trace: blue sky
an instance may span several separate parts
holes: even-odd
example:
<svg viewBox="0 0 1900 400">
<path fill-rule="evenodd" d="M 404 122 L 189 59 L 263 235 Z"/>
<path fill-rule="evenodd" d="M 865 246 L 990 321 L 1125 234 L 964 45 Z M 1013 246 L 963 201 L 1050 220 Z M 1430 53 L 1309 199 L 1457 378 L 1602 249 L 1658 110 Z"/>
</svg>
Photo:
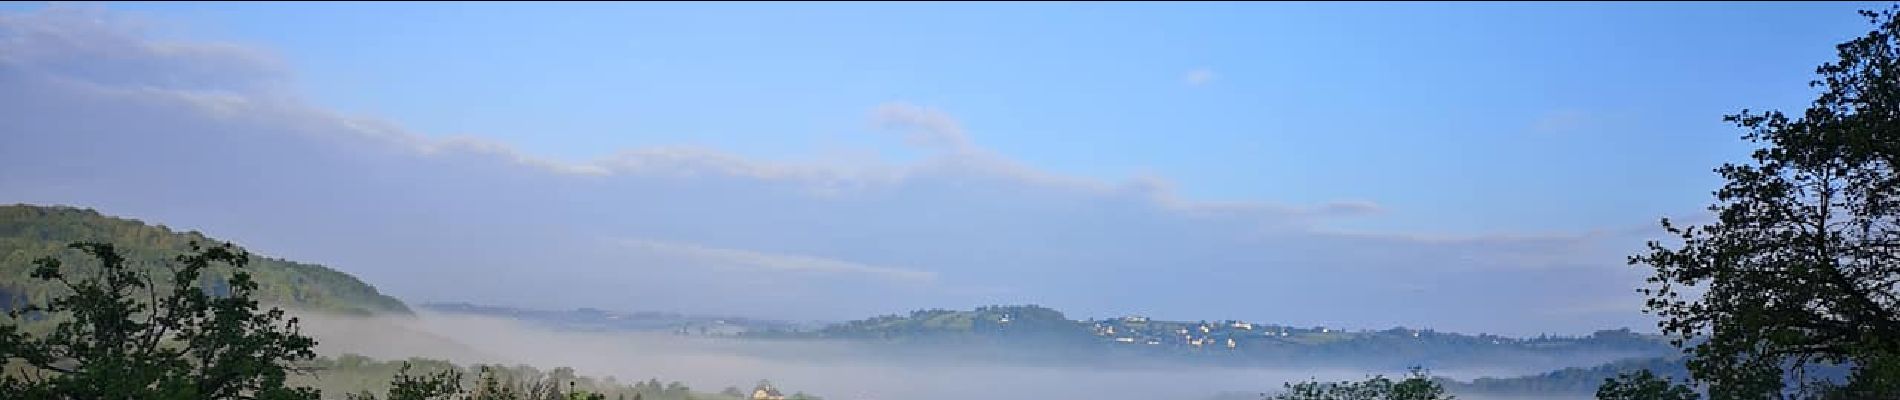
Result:
<svg viewBox="0 0 1900 400">
<path fill-rule="evenodd" d="M 1696 216 L 1719 182 L 1710 170 L 1750 149 L 1720 117 L 1743 108 L 1793 108 L 1806 104 L 1812 67 L 1832 58 L 1832 45 L 1866 31 L 1856 3 L 1543 3 L 1537 4 L 1303 3 L 736 3 L 652 4 L 101 3 L 94 12 L 118 18 L 100 39 L 155 48 L 152 43 L 218 44 L 261 55 L 258 80 L 283 92 L 237 94 L 240 100 L 291 97 L 302 115 L 338 115 L 384 122 L 430 152 L 456 147 L 529 165 L 605 166 L 654 149 L 702 149 L 707 157 L 780 177 L 802 170 L 863 186 L 887 166 L 944 165 L 1012 173 L 1011 183 L 1077 180 L 1155 193 L 1155 201 L 1081 200 L 1086 212 L 1036 219 L 1034 232 L 1154 228 L 1207 240 L 1154 246 L 1204 257 L 1207 271 L 1257 277 L 1249 257 L 1319 265 L 1284 252 L 1243 250 L 1256 230 L 1172 212 L 1228 203 L 1310 210 L 1355 203 L 1362 211 L 1299 218 L 1299 228 L 1259 235 L 1294 235 L 1410 263 L 1413 251 L 1445 257 L 1419 261 L 1422 267 L 1460 268 L 1462 260 L 1538 256 L 1568 267 L 1615 268 L 1641 238 L 1614 236 L 1651 227 L 1658 216 Z M 824 258 L 832 271 L 876 271 L 900 263 L 942 280 L 943 294 L 915 302 L 917 308 L 1037 300 L 979 282 L 997 282 L 997 271 L 957 270 L 972 255 L 941 256 L 928 246 L 858 246 L 634 221 L 612 209 L 616 195 L 653 193 L 640 188 L 595 189 L 577 182 L 568 196 L 509 204 L 583 203 L 600 208 L 568 222 L 520 221 L 539 228 L 639 236 L 639 248 L 715 258 L 736 254 L 714 249 Z M 702 225 L 763 232 L 757 221 L 840 221 L 835 238 L 860 238 L 905 229 L 901 222 L 875 222 L 927 204 L 1013 213 L 1063 211 L 1070 192 L 1020 198 L 979 193 L 993 188 L 959 179 L 899 186 L 962 200 L 918 200 L 899 195 L 824 201 L 788 196 L 777 214 L 714 213 Z M 205 215 L 211 210 L 110 198 L 111 191 L 27 186 L 27 182 L 60 182 L 57 170 L 43 176 L 15 171 L 17 199 L 115 207 L 153 217 L 172 216 L 280 242 L 279 253 L 320 257 L 349 247 L 299 244 L 301 236 Z M 1000 252 L 989 255 L 1081 264 L 1132 238 L 1079 235 L 1040 256 Z M 1640 279 L 1625 272 L 1607 273 L 1595 292 L 1561 299 L 1583 310 L 1639 304 L 1627 290 Z M 1133 308 L 1133 300 L 1093 300 L 1083 287 L 1048 287 L 1048 302 L 1098 313 Z M 1483 240 L 1584 236 L 1561 252 L 1482 249 Z M 444 191 L 409 195 L 416 205 L 490 215 L 504 206 L 475 204 Z M 999 242 L 1010 235 L 971 230 L 930 233 L 937 247 Z M 71 19 L 34 17 L 43 4 L 10 3 L 22 26 L 66 31 Z M 456 170 L 457 190 L 506 185 L 471 170 L 527 174 L 490 164 Z M 1570 329 L 1641 321 L 1605 313 L 1591 318 L 1547 317 Z M 167 65 L 198 73 L 248 61 L 205 56 Z M 919 146 L 889 132 L 894 128 L 951 138 L 967 145 Z M 1476 310 L 1457 326 L 1526 332 L 1541 328 L 1488 320 Z M 720 180 L 686 189 L 722 193 L 764 190 Z M 1152 304 L 1155 313 L 1195 317 L 1193 301 Z M 1398 251 L 1341 237 L 1417 238 Z M 1146 279 L 1109 276 L 1081 280 L 1107 287 L 1137 287 Z M 1501 278 L 1499 284 L 1582 274 L 1580 269 Z M 426 299 L 467 295 L 395 283 Z M 133 59 L 44 44 L 107 63 Z M 1447 238 L 1470 239 L 1473 251 L 1431 248 Z M 1053 282 L 1077 277 L 1051 272 L 1012 280 Z M 1405 319 L 1382 315 L 1340 321 L 1373 325 Z M 1431 287 L 1415 278 L 1391 278 L 1393 287 Z M 174 71 L 127 71 L 134 81 Z M 28 59 L 49 77 L 62 72 Z M 848 211 L 855 200 L 876 211 Z M 23 140 L 51 146 L 55 137 Z M 1187 282 L 1166 290 L 1197 291 Z"/>
<path fill-rule="evenodd" d="M 1790 107 L 1809 100 L 1808 73 L 1837 43 L 1859 32 L 1858 4 L 1246 4 L 1043 3 L 1039 4 L 277 4 L 111 4 L 163 18 L 183 35 L 256 44 L 288 59 L 309 96 L 345 111 L 388 117 L 425 134 L 467 134 L 502 140 L 534 154 L 579 161 L 606 156 L 618 148 L 653 145 L 704 145 L 755 157 L 790 160 L 870 153 L 902 158 L 902 149 L 869 136 L 855 111 L 882 102 L 904 101 L 937 107 L 958 116 L 976 141 L 1027 163 L 1060 172 L 1114 180 L 1143 173 L 1168 177 L 1186 194 L 1202 198 L 1314 202 L 1348 198 L 1378 202 L 1392 212 L 1386 218 L 1339 222 L 1354 229 L 1479 233 L 1616 228 L 1698 208 L 1714 182 L 1707 169 L 1743 150 L 1719 116 L 1744 107 Z M 1202 85 L 1185 82 L 1195 70 L 1212 74 Z"/>
</svg>

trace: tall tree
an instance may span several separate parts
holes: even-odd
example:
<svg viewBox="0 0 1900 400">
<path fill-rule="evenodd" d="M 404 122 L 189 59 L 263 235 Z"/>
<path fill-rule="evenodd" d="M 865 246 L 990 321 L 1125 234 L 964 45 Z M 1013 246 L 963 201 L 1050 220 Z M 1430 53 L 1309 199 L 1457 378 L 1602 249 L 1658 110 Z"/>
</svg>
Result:
<svg viewBox="0 0 1900 400">
<path fill-rule="evenodd" d="M 1837 46 L 1839 60 L 1817 67 L 1819 78 L 1810 84 L 1822 92 L 1801 115 L 1743 111 L 1725 118 L 1747 131 L 1743 138 L 1759 145 L 1747 163 L 1724 165 L 1715 170 L 1728 181 L 1715 194 L 1717 221 L 1701 226 L 1680 226 L 1665 219 L 1662 227 L 1682 241 L 1678 248 L 1655 242 L 1629 262 L 1655 270 L 1644 290 L 1648 310 L 1662 317 L 1660 326 L 1689 355 L 1688 368 L 1714 399 L 1747 399 L 1810 396 L 1845 396 L 1849 398 L 1900 398 L 1900 308 L 1900 140 L 1900 24 L 1893 9 L 1882 12 L 1862 11 L 1875 28 L 1863 36 Z M 1812 365 L 1846 365 L 1854 368 L 1846 383 L 1820 384 L 1821 390 L 1793 390 L 1783 382 L 1813 380 L 1800 373 Z"/>
<path fill-rule="evenodd" d="M 70 269 L 53 256 L 38 259 L 32 277 L 58 283 L 64 293 L 42 304 L 30 304 L 9 312 L 9 318 L 0 322 L 0 362 L 22 366 L 0 375 L 0 391 L 11 398 L 50 399 L 317 399 L 317 391 L 287 386 L 284 381 L 296 362 L 313 360 L 315 341 L 299 333 L 296 318 L 287 318 L 280 309 L 261 310 L 253 297 L 258 286 L 246 270 L 249 254 L 228 245 L 201 247 L 195 243 L 170 266 L 171 276 L 156 279 L 144 269 L 131 268 L 111 244 L 77 242 L 69 247 L 97 260 L 96 269 Z M 57 321 L 47 334 L 37 335 L 23 331 L 21 322 L 30 318 Z M 206 282 L 217 282 L 221 294 L 206 293 Z M 228 266 L 229 276 L 215 273 L 214 265 Z"/>
</svg>

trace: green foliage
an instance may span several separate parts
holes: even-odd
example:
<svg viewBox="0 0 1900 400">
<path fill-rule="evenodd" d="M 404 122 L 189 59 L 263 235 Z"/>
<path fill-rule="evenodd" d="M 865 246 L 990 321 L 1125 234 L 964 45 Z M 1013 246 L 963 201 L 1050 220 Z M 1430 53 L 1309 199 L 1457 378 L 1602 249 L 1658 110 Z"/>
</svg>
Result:
<svg viewBox="0 0 1900 400">
<path fill-rule="evenodd" d="M 545 372 L 529 367 L 481 366 L 475 382 L 465 381 L 465 371 L 447 362 L 421 359 L 390 363 L 350 355 L 333 360 L 317 358 L 312 349 L 317 342 L 300 334 L 297 321 L 277 308 L 262 309 L 258 300 L 261 284 L 253 277 L 250 254 L 229 244 L 204 247 L 188 242 L 186 251 L 161 266 L 138 266 L 113 244 L 80 242 L 66 247 L 91 259 L 96 268 L 74 268 L 60 258 L 48 256 L 34 260 L 30 278 L 55 288 L 46 300 L 9 303 L 5 319 L 0 319 L 0 392 L 0 399 L 215 399 L 318 400 L 322 393 L 350 393 L 344 399 L 375 400 L 372 390 L 382 391 L 389 400 L 688 400 L 726 398 L 695 393 L 679 382 L 663 384 L 656 380 L 629 385 L 577 376 L 571 368 L 559 368 Z M 44 332 L 27 330 L 30 320 Z"/>
<path fill-rule="evenodd" d="M 113 243 L 130 270 L 159 274 L 160 279 L 170 278 L 161 271 L 165 262 L 190 251 L 190 244 L 217 242 L 197 232 L 175 232 L 163 226 L 153 226 L 134 220 L 109 217 L 87 209 L 26 205 L 0 206 L 0 310 L 11 309 L 28 302 L 41 302 L 64 293 L 60 286 L 32 278 L 33 259 L 49 255 L 68 263 L 84 261 L 84 254 L 65 250 L 66 243 L 92 242 Z M 377 292 L 375 288 L 347 274 L 321 266 L 254 256 L 247 271 L 258 286 L 254 297 L 263 303 L 303 309 L 358 314 L 381 313 L 409 314 L 409 309 L 400 301 Z M 207 280 L 199 283 L 214 292 L 226 290 L 222 282 Z M 220 267 L 213 267 L 212 271 L 228 273 Z"/>
<path fill-rule="evenodd" d="M 1697 400 L 1701 397 L 1694 389 L 1685 384 L 1677 383 L 1667 378 L 1660 377 L 1646 369 L 1633 372 L 1626 372 L 1615 378 L 1606 378 L 1596 392 L 1596 399 L 1601 400 Z"/>
<path fill-rule="evenodd" d="M 461 386 L 461 375 L 459 371 L 451 369 L 430 374 L 418 375 L 411 375 L 412 365 L 405 362 L 392 380 L 386 399 L 391 400 L 450 400 L 463 393 Z M 349 400 L 376 400 L 375 396 L 365 393 L 348 395 Z"/>
<path fill-rule="evenodd" d="M 429 374 L 412 375 L 410 363 L 404 362 L 390 384 L 385 399 L 390 400 L 604 400 L 606 395 L 573 388 L 575 383 L 569 380 L 569 391 L 562 393 L 554 381 L 537 378 L 526 381 L 504 383 L 496 371 L 483 367 L 478 385 L 471 391 L 463 391 L 462 386 L 463 375 L 460 370 L 452 368 Z M 348 400 L 378 400 L 365 392 L 348 396 Z"/>
<path fill-rule="evenodd" d="M 1382 376 L 1374 376 L 1364 381 L 1320 382 L 1312 381 L 1286 384 L 1284 393 L 1268 397 L 1269 400 L 1450 400 L 1456 397 L 1447 394 L 1445 389 L 1421 369 L 1413 368 L 1405 379 L 1396 381 Z"/>
<path fill-rule="evenodd" d="M 314 341 L 298 333 L 296 318 L 286 319 L 281 309 L 262 311 L 254 298 L 258 286 L 248 271 L 249 254 L 228 245 L 201 247 L 194 243 L 169 266 L 170 284 L 159 285 L 148 269 L 132 269 L 113 245 L 101 243 L 75 243 L 68 246 L 96 259 L 97 269 L 70 268 L 51 256 L 34 261 L 33 278 L 61 286 L 63 294 L 40 304 L 27 304 L 9 312 L 6 324 L 0 326 L 0 361 L 21 366 L 0 376 L 0 391 L 31 399 L 135 398 L 140 399 L 315 399 L 319 395 L 313 390 L 285 385 L 294 363 L 314 358 Z M 229 267 L 228 290 L 215 297 L 196 285 L 217 263 Z M 24 333 L 16 322 L 30 316 L 59 316 L 47 335 Z"/>
<path fill-rule="evenodd" d="M 1792 379 L 1802 394 L 1815 397 L 1900 398 L 1900 387 L 1893 379 L 1900 371 L 1900 300 L 1894 283 L 1900 279 L 1900 174 L 1900 43 L 1900 21 L 1890 12 L 1862 12 L 1876 27 L 1866 35 L 1838 46 L 1839 60 L 1817 68 L 1819 96 L 1805 112 L 1792 117 L 1776 111 L 1754 113 L 1745 110 L 1726 119 L 1749 131 L 1743 138 L 1760 145 L 1747 164 L 1728 164 L 1716 169 L 1728 182 L 1715 193 L 1718 220 L 1710 225 L 1682 227 L 1663 220 L 1664 228 L 1683 242 L 1675 249 L 1652 241 L 1647 252 L 1631 257 L 1631 263 L 1654 268 L 1644 293 L 1649 296 L 1648 309 L 1662 317 L 1661 328 L 1689 353 L 1688 368 L 1714 399 L 1771 398 L 1791 394 L 1784 383 Z M 1850 365 L 1855 369 L 1845 385 L 1809 380 L 1796 373 L 1809 365 Z M 1848 395 L 1828 394 L 1837 390 L 1852 390 Z"/>
<path fill-rule="evenodd" d="M 444 361 L 418 358 L 396 361 L 379 361 L 356 355 L 345 355 L 334 359 L 319 359 L 310 364 L 314 374 L 296 377 L 292 383 L 308 384 L 326 393 L 349 393 L 341 399 L 360 400 L 393 400 L 416 399 L 445 400 L 587 400 L 591 399 L 688 400 L 730 400 L 735 396 L 696 392 L 683 383 L 651 380 L 628 383 L 577 375 L 571 368 L 557 368 L 546 371 L 527 366 L 475 365 L 464 368 Z"/>
</svg>

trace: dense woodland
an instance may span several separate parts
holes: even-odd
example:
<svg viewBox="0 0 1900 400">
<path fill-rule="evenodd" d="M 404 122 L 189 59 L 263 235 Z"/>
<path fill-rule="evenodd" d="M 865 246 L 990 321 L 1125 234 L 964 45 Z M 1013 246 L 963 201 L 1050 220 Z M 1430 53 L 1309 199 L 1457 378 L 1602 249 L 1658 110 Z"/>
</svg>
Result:
<svg viewBox="0 0 1900 400">
<path fill-rule="evenodd" d="M 68 262 L 85 261 L 78 253 L 65 248 L 68 243 L 84 241 L 110 243 L 136 268 L 154 272 L 172 258 L 187 252 L 191 243 L 210 243 L 211 239 L 196 231 L 176 232 L 162 225 L 149 225 L 136 220 L 105 216 L 93 210 L 60 206 L 0 205 L 0 307 L 7 308 L 30 301 L 43 301 L 55 294 L 56 286 L 29 277 L 33 267 L 32 260 L 45 256 L 53 256 Z M 380 293 L 372 286 L 350 275 L 323 266 L 257 256 L 249 266 L 259 285 L 258 300 L 301 309 L 354 314 L 389 313 L 406 314 L 411 312 L 401 301 Z M 206 280 L 203 285 L 214 292 L 225 290 L 215 280 Z"/>
</svg>

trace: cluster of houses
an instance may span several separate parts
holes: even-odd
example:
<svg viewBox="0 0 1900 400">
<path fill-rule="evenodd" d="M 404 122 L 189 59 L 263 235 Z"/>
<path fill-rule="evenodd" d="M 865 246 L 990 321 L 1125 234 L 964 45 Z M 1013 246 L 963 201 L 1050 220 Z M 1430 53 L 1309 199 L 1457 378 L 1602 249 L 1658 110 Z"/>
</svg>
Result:
<svg viewBox="0 0 1900 400">
<path fill-rule="evenodd" d="M 694 321 L 682 323 L 673 328 L 672 333 L 676 335 L 689 336 L 711 336 L 720 337 L 737 336 L 750 330 L 747 326 L 730 323 L 724 320 L 714 320 L 712 321 Z"/>
<path fill-rule="evenodd" d="M 1238 349 L 1249 342 L 1258 340 L 1283 339 L 1305 335 L 1324 335 L 1342 333 L 1334 329 L 1322 326 L 1303 328 L 1262 324 L 1233 320 L 1214 322 L 1194 322 L 1154 321 L 1144 316 L 1127 316 L 1118 318 L 1092 322 L 1092 330 L 1095 335 L 1112 342 L 1158 346 L 1182 346 L 1194 348 L 1215 348 Z M 1419 337 L 1422 331 L 1407 330 L 1413 338 Z"/>
</svg>

